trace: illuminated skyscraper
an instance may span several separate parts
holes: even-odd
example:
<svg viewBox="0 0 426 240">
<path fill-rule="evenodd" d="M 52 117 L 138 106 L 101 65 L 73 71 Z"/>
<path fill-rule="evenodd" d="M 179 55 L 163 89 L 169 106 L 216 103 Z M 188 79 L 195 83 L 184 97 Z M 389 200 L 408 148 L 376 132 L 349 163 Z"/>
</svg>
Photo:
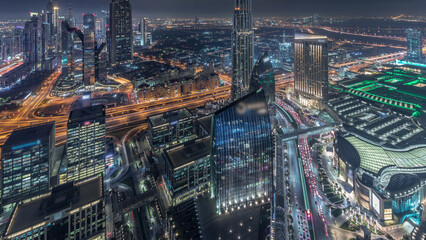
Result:
<svg viewBox="0 0 426 240">
<path fill-rule="evenodd" d="M 283 34 L 283 41 L 284 42 L 280 43 L 280 50 L 281 60 L 283 61 L 284 69 L 288 71 L 293 71 L 294 57 L 294 41 L 295 33 L 294 29 L 286 29 Z"/>
<path fill-rule="evenodd" d="M 419 30 L 409 28 L 409 29 L 406 30 L 407 42 L 407 51 L 406 60 L 413 62 L 419 63 L 423 61 L 423 55 L 422 50 L 423 46 L 422 41 L 422 32 Z"/>
<path fill-rule="evenodd" d="M 41 22 L 39 19 L 38 13 L 30 13 L 31 17 L 31 20 L 25 23 L 23 41 L 24 46 L 23 48 L 24 52 L 23 57 L 24 55 L 24 61 L 34 64 L 35 69 L 39 67 L 41 63 L 42 52 L 41 51 Z"/>
<path fill-rule="evenodd" d="M 326 98 L 328 93 L 328 40 L 326 36 L 309 35 L 303 34 L 299 34 L 295 36 L 295 44 L 294 71 L 295 81 L 294 85 L 295 91 L 301 101 L 309 101 L 305 104 L 312 104 L 316 105 L 318 102 L 317 100 Z"/>
<path fill-rule="evenodd" d="M 84 38 L 84 42 L 83 47 L 84 45 L 83 60 L 83 81 L 85 86 L 93 86 L 95 82 L 95 14 L 88 13 L 83 15 Z"/>
<path fill-rule="evenodd" d="M 105 107 L 102 105 L 96 105 L 74 110 L 70 114 L 67 126 L 67 161 L 66 172 L 60 174 L 60 183 L 63 183 L 87 178 L 102 173 L 105 169 L 106 136 L 105 117 Z"/>
<path fill-rule="evenodd" d="M 254 37 L 251 8 L 252 10 L 252 4 L 251 0 L 235 0 L 233 27 L 232 38 L 232 79 L 231 96 L 232 100 L 237 100 L 246 94 L 249 89 L 249 83 L 254 63 L 254 45 L 253 47 Z"/>
<path fill-rule="evenodd" d="M 263 89 L 265 93 L 266 100 L 269 105 L 275 103 L 275 78 L 272 65 L 268 53 L 265 51 L 263 55 L 258 59 L 254 67 L 250 82 L 250 92 L 255 91 L 259 89 Z"/>
<path fill-rule="evenodd" d="M 109 46 L 110 56 L 110 60 L 111 64 L 122 63 L 133 59 L 133 41 L 132 18 L 132 12 L 130 2 L 129 0 L 112 0 L 110 7 L 110 42 Z"/>
<path fill-rule="evenodd" d="M 3 205 L 14 203 L 48 192 L 50 184 L 49 179 L 53 153 L 55 148 L 55 123 L 52 122 L 44 124 L 36 125 L 14 130 L 2 147 L 1 152 L 1 166 L 2 176 L 1 187 L 2 195 L 1 199 Z"/>
<path fill-rule="evenodd" d="M 212 171 L 211 176 L 211 193 L 216 198 L 217 212 L 234 208 L 254 205 L 256 201 L 269 200 L 272 189 L 272 170 L 274 154 L 274 149 L 271 126 L 265 95 L 263 90 L 259 90 L 248 94 L 213 114 L 212 121 L 212 140 L 211 167 Z"/>
</svg>

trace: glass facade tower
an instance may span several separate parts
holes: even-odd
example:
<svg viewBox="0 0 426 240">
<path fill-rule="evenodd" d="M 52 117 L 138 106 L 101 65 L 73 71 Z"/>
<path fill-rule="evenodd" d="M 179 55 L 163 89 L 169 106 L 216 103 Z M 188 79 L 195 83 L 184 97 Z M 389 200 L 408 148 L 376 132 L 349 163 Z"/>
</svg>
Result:
<svg viewBox="0 0 426 240">
<path fill-rule="evenodd" d="M 110 5 L 110 48 L 109 46 L 110 54 L 110 62 L 113 64 L 129 61 L 133 59 L 133 41 L 132 18 L 132 14 L 131 5 L 129 0 L 113 0 Z"/>
<path fill-rule="evenodd" d="M 328 40 L 326 36 L 322 36 L 302 34 L 295 35 L 295 39 L 294 75 L 295 79 L 294 84 L 295 92 L 299 97 L 299 101 L 301 98 L 314 99 L 322 99 L 327 97 L 328 93 Z"/>
<path fill-rule="evenodd" d="M 249 89 L 249 83 L 254 63 L 254 36 L 252 18 L 252 4 L 251 0 L 235 0 L 235 4 L 232 37 L 232 76 L 231 97 L 234 101 L 245 95 Z"/>
<path fill-rule="evenodd" d="M 55 145 L 55 122 L 42 124 L 14 130 L 2 147 L 1 153 L 2 177 L 1 185 L 2 195 L 1 199 L 3 205 L 14 203 L 40 195 L 49 191 L 49 186 L 50 166 Z"/>
<path fill-rule="evenodd" d="M 83 19 L 84 35 L 83 50 L 84 48 L 83 57 L 83 81 L 85 86 L 91 86 L 95 84 L 95 15 L 90 13 L 84 14 Z"/>
<path fill-rule="evenodd" d="M 263 89 L 250 93 L 215 113 L 212 118 L 212 123 L 211 184 L 211 194 L 216 198 L 217 212 L 232 210 L 239 207 L 250 206 L 258 201 L 269 200 L 272 189 L 272 170 L 274 154 L 274 150 L 271 126 L 265 95 Z"/>
<path fill-rule="evenodd" d="M 271 63 L 270 58 L 266 51 L 258 60 L 254 66 L 252 75 L 250 83 L 250 92 L 255 91 L 259 89 L 263 89 L 265 93 L 266 100 L 269 105 L 273 104 L 275 101 L 275 78 L 273 70 L 273 67 Z"/>
<path fill-rule="evenodd" d="M 68 162 L 66 168 L 66 173 L 60 175 L 60 183 L 70 182 L 87 178 L 103 173 L 105 169 L 106 138 L 105 115 L 105 107 L 102 105 L 97 105 L 74 110 L 70 114 L 67 127 L 67 158 Z"/>
<path fill-rule="evenodd" d="M 406 30 L 407 42 L 407 51 L 406 60 L 413 62 L 420 63 L 423 61 L 423 55 L 422 50 L 423 46 L 422 41 L 422 32 L 419 30 L 409 28 L 409 29 Z"/>
</svg>

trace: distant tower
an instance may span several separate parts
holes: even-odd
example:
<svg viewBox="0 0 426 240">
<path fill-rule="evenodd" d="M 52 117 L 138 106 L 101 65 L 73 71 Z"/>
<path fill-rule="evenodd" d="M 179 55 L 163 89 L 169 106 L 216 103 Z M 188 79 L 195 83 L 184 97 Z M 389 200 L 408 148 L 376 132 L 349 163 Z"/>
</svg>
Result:
<svg viewBox="0 0 426 240">
<path fill-rule="evenodd" d="M 327 98 L 328 90 L 328 40 L 326 36 L 321 36 L 302 34 L 297 34 L 295 38 L 294 74 L 295 78 L 294 84 L 295 92 L 299 97 L 299 99 L 305 99 L 310 101 L 315 105 L 319 102 L 315 100 Z"/>
<path fill-rule="evenodd" d="M 423 48 L 422 43 L 422 32 L 419 30 L 409 28 L 409 29 L 406 30 L 407 42 L 407 51 L 406 60 L 413 62 L 419 63 L 423 61 L 423 57 L 422 48 Z"/>
<path fill-rule="evenodd" d="M 84 42 L 83 47 L 84 45 L 83 60 L 83 81 L 85 86 L 93 86 L 95 82 L 95 15 L 91 13 L 87 13 L 83 15 L 84 38 Z"/>
<path fill-rule="evenodd" d="M 133 59 L 133 41 L 132 18 L 132 13 L 131 6 L 129 0 L 112 0 L 110 7 L 110 45 L 109 49 L 110 53 L 110 60 L 111 64 L 122 63 Z"/>
<path fill-rule="evenodd" d="M 70 27 L 74 27 L 75 25 L 75 21 L 72 8 L 71 3 L 69 5 L 67 16 L 67 20 L 70 26 Z"/>
<path fill-rule="evenodd" d="M 140 20 L 140 24 L 139 28 L 141 29 L 139 29 L 141 36 L 141 46 L 145 46 L 146 42 L 146 23 L 145 18 L 141 18 Z"/>
<path fill-rule="evenodd" d="M 231 96 L 232 100 L 239 99 L 247 93 L 249 86 L 249 80 L 252 72 L 254 61 L 254 48 L 253 44 L 254 40 L 254 34 L 253 29 L 251 7 L 252 9 L 252 4 L 251 0 L 235 0 L 235 4 L 232 37 L 232 79 Z"/>
</svg>

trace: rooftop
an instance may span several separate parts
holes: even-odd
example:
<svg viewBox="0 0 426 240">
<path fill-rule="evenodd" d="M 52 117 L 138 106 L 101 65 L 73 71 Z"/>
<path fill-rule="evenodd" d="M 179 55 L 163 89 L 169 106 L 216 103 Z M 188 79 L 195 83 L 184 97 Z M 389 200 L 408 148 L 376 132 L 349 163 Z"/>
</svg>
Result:
<svg viewBox="0 0 426 240">
<path fill-rule="evenodd" d="M 4 146 L 12 146 L 18 144 L 22 144 L 34 142 L 43 138 L 49 137 L 52 130 L 54 130 L 55 126 L 55 122 L 49 122 L 47 123 L 39 124 L 21 128 L 14 130 L 8 138 L 5 143 Z"/>
<path fill-rule="evenodd" d="M 18 205 L 13 212 L 5 232 L 4 235 L 10 235 L 26 229 L 30 227 L 41 223 L 45 221 L 47 217 L 53 214 L 55 215 L 63 210 L 70 208 L 71 209 L 75 209 L 102 198 L 103 194 L 102 183 L 102 177 L 97 177 L 75 183 L 69 183 L 58 186 L 52 189 L 51 193 L 47 195 L 25 203 Z"/>
<path fill-rule="evenodd" d="M 99 118 L 105 118 L 105 106 L 103 105 L 94 105 L 96 106 L 91 106 L 73 110 L 70 114 L 69 119 L 69 124 L 78 123 L 82 122 Z"/>
<path fill-rule="evenodd" d="M 175 146 L 164 150 L 165 155 L 167 159 L 175 169 L 186 165 L 194 161 L 206 156 L 210 154 L 210 136 L 206 136 L 201 138 L 195 139 L 186 143 Z"/>
<path fill-rule="evenodd" d="M 153 127 L 159 126 L 165 124 L 170 124 L 179 120 L 192 117 L 192 115 L 187 108 L 182 108 L 180 109 L 179 109 L 160 114 L 148 117 L 148 120 Z"/>
</svg>

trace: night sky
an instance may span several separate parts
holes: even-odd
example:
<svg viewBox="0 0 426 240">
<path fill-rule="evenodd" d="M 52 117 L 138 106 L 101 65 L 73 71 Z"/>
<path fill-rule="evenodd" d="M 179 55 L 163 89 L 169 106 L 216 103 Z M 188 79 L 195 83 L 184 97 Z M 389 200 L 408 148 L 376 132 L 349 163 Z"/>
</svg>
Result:
<svg viewBox="0 0 426 240">
<path fill-rule="evenodd" d="M 316 13 L 327 16 L 345 16 L 349 15 L 376 16 L 386 16 L 400 14 L 426 15 L 426 0 L 253 0 L 253 12 L 255 16 L 263 17 L 272 16 L 306 16 Z M 133 15 L 136 17 L 144 16 L 153 17 L 193 17 L 197 15 L 200 17 L 228 17 L 232 16 L 233 0 L 131 0 L 133 8 Z M 37 12 L 46 7 L 48 0 L 0 0 L 0 19 L 10 18 L 25 17 L 29 11 Z M 108 9 L 110 0 L 58 0 L 60 4 L 61 9 L 67 8 L 68 3 L 71 2 L 76 14 L 80 14 L 83 12 L 98 12 L 103 9 Z"/>
</svg>

